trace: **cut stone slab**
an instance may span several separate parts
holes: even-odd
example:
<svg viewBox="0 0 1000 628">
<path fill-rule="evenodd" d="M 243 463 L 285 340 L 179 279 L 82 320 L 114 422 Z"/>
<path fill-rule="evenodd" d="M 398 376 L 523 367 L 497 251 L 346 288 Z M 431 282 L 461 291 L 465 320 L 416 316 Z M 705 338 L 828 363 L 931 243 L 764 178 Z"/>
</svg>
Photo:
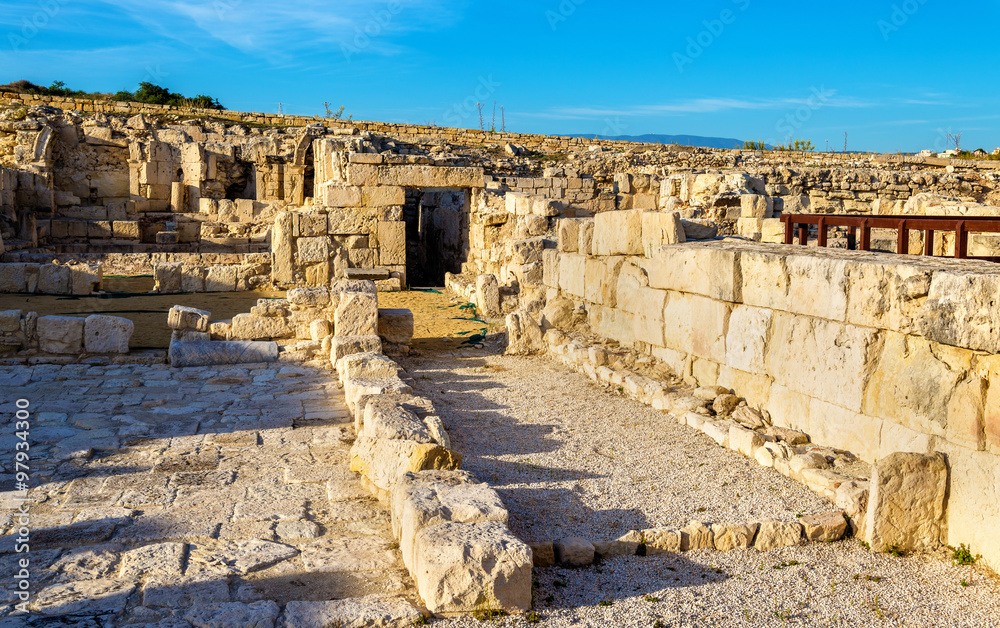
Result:
<svg viewBox="0 0 1000 628">
<path fill-rule="evenodd" d="M 189 341 L 171 343 L 169 349 L 169 358 L 172 367 L 188 367 L 264 363 L 272 363 L 278 359 L 278 347 L 275 342 L 253 341 Z"/>
<path fill-rule="evenodd" d="M 133 333 L 134 325 L 131 320 L 119 317 L 100 315 L 91 315 L 86 318 L 84 324 L 84 347 L 86 352 L 103 354 L 114 353 L 129 353 L 129 341 Z"/>
<path fill-rule="evenodd" d="M 865 538 L 873 550 L 879 551 L 895 546 L 905 551 L 935 549 L 941 542 L 941 530 L 944 519 L 944 501 L 947 488 L 948 472 L 944 457 L 942 453 L 926 454 L 896 452 L 877 461 L 873 467 L 867 510 Z"/>
<path fill-rule="evenodd" d="M 79 581 L 47 587 L 37 594 L 31 606 L 33 610 L 49 616 L 88 615 L 102 615 L 120 612 L 125 606 L 128 598 L 136 588 L 136 584 L 132 582 L 108 579 Z"/>
<path fill-rule="evenodd" d="M 275 602 L 268 600 L 249 603 L 232 602 L 228 603 L 199 605 L 192 608 L 184 614 L 184 619 L 197 628 L 274 628 L 275 622 L 279 614 L 279 608 Z"/>
<path fill-rule="evenodd" d="M 714 538 L 712 528 L 700 521 L 692 521 L 686 526 L 680 529 L 680 550 L 685 551 L 710 548 L 714 548 Z"/>
<path fill-rule="evenodd" d="M 343 358 L 354 354 L 367 353 L 380 353 L 382 349 L 381 337 L 374 335 L 349 336 L 337 335 L 332 338 L 330 360 L 333 364 L 337 364 Z"/>
<path fill-rule="evenodd" d="M 334 331 L 336 336 L 370 336 L 377 335 L 378 319 L 377 296 L 366 293 L 348 292 L 340 295 L 340 299 L 334 314 Z"/>
<path fill-rule="evenodd" d="M 193 565 L 200 565 L 199 571 L 243 575 L 264 569 L 297 556 L 299 552 L 296 548 L 284 544 L 256 539 L 224 541 L 217 544 L 207 544 L 191 547 L 188 572 L 191 573 Z"/>
<path fill-rule="evenodd" d="M 508 520 L 508 513 L 498 493 L 486 484 L 439 482 L 407 484 L 401 495 L 398 486 L 393 497 L 393 503 L 402 502 L 398 514 L 398 521 L 400 549 L 405 567 L 412 570 L 414 563 L 414 545 L 417 534 L 424 528 L 443 523 L 472 523 L 484 521 L 494 521 L 506 524 Z"/>
<path fill-rule="evenodd" d="M 646 541 L 647 549 L 647 553 L 675 552 L 680 551 L 681 536 L 678 530 L 666 528 L 643 529 L 642 534 Z"/>
<path fill-rule="evenodd" d="M 185 544 L 169 542 L 143 546 L 129 551 L 123 554 L 119 577 L 134 580 L 150 576 L 160 576 L 181 575 L 183 568 L 185 549 Z"/>
<path fill-rule="evenodd" d="M 418 592 L 430 611 L 436 613 L 462 613 L 473 612 L 489 601 L 507 612 L 520 613 L 531 609 L 532 565 L 531 549 L 511 533 L 505 524 L 498 522 L 445 523 L 425 528 L 417 534 L 415 546 L 415 576 Z"/>
<path fill-rule="evenodd" d="M 419 443 L 434 443 L 435 440 L 426 426 L 417 416 L 391 399 L 384 399 L 377 397 L 369 401 L 365 408 L 363 427 L 364 435 L 369 438 L 407 440 Z"/>
<path fill-rule="evenodd" d="M 714 538 L 715 548 L 720 551 L 728 551 L 736 549 L 746 549 L 753 546 L 754 539 L 758 526 L 757 522 L 747 524 L 714 524 L 712 527 Z"/>
<path fill-rule="evenodd" d="M 840 540 L 844 535 L 847 529 L 847 521 L 841 511 L 805 515 L 798 521 L 802 524 L 805 538 L 809 541 L 833 541 Z"/>
<path fill-rule="evenodd" d="M 311 521 L 283 521 L 276 524 L 275 531 L 277 537 L 282 540 L 291 540 L 298 539 L 315 538 L 319 537 L 321 533 L 319 525 Z"/>
<path fill-rule="evenodd" d="M 719 421 L 707 421 L 702 425 L 701 429 L 703 433 L 712 438 L 715 442 L 723 447 L 729 447 L 729 440 L 730 428 L 737 425 L 734 421 L 728 420 L 723 420 Z"/>
<path fill-rule="evenodd" d="M 178 609 L 199 605 L 230 602 L 228 579 L 213 573 L 190 576 L 176 576 L 172 577 L 158 576 L 147 579 L 142 592 L 142 606 Z"/>
<path fill-rule="evenodd" d="M 570 538 L 560 539 L 554 543 L 555 560 L 559 564 L 571 566 L 588 566 L 592 564 L 594 560 L 596 551 L 595 547 L 589 540 L 579 537 L 568 537 Z"/>
<path fill-rule="evenodd" d="M 357 537 L 353 538 L 324 539 L 301 547 L 301 560 L 306 569 L 312 571 L 345 571 L 349 572 L 383 570 L 398 566 L 396 555 L 386 540 L 380 537 Z"/>
<path fill-rule="evenodd" d="M 65 316 L 42 316 L 36 320 L 36 328 L 39 339 L 39 347 L 44 353 L 63 354 L 79 354 L 83 349 L 84 318 Z"/>
<path fill-rule="evenodd" d="M 420 610 L 403 598 L 374 595 L 330 601 L 292 601 L 286 605 L 281 628 L 402 628 L 416 625 L 423 616 Z"/>
<path fill-rule="evenodd" d="M 391 270 L 384 268 L 375 268 L 371 269 L 359 268 L 347 268 L 345 271 L 345 277 L 350 280 L 364 280 L 377 281 L 386 280 L 391 277 Z"/>
<path fill-rule="evenodd" d="M 764 521 L 760 523 L 754 543 L 755 550 L 768 551 L 775 548 L 795 546 L 800 543 L 802 535 L 802 525 L 797 522 Z"/>
</svg>

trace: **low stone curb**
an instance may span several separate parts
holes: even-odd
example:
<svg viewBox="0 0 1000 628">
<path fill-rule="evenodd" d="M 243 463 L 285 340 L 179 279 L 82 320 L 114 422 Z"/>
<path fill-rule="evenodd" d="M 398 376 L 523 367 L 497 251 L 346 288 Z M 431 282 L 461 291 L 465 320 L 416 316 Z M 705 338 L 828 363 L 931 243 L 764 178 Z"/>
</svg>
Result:
<svg viewBox="0 0 1000 628">
<path fill-rule="evenodd" d="M 578 537 L 531 544 L 535 567 L 546 567 L 558 564 L 565 566 L 587 566 L 600 559 L 626 555 L 647 556 L 665 553 L 709 549 L 724 551 L 753 548 L 762 552 L 778 548 L 794 546 L 806 542 L 834 542 L 844 538 L 849 528 L 848 521 L 841 510 L 802 516 L 795 522 L 768 521 L 737 524 L 713 524 L 694 520 L 681 529 L 654 528 L 630 532 L 615 540 L 594 542 Z"/>
</svg>

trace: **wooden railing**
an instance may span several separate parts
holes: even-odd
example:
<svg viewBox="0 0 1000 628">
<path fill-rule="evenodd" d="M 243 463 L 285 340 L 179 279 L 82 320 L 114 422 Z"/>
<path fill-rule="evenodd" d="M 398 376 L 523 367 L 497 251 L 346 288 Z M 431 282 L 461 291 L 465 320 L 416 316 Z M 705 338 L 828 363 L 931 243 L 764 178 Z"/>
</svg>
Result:
<svg viewBox="0 0 1000 628">
<path fill-rule="evenodd" d="M 889 229 L 897 231 L 897 254 L 907 254 L 909 247 L 909 231 L 918 230 L 924 233 L 923 255 L 933 256 L 935 233 L 941 231 L 955 233 L 954 257 L 958 259 L 976 259 L 1000 262 L 1000 257 L 968 257 L 968 241 L 970 233 L 1000 233 L 1000 218 L 949 216 L 865 216 L 802 214 L 785 214 L 780 217 L 785 225 L 785 244 L 793 244 L 797 230 L 798 244 L 805 246 L 808 242 L 809 225 L 817 225 L 818 246 L 827 247 L 829 227 L 846 227 L 848 231 L 848 249 L 871 251 L 871 229 Z M 860 230 L 860 242 L 857 236 Z"/>
</svg>

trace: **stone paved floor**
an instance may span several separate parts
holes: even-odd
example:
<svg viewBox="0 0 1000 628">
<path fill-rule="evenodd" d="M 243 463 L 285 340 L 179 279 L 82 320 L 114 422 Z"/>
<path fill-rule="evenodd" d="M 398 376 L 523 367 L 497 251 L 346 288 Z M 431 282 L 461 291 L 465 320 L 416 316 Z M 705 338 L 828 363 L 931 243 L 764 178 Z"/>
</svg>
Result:
<svg viewBox="0 0 1000 628">
<path fill-rule="evenodd" d="M 237 623 L 268 628 L 287 601 L 339 599 L 376 593 L 408 594 L 414 589 L 393 545 L 387 513 L 358 484 L 347 463 L 353 429 L 336 377 L 320 364 L 172 369 L 166 366 L 0 366 L 0 406 L 4 415 L 0 457 L 3 474 L 0 497 L 0 577 L 3 583 L 0 626 L 34 625 L 14 612 L 17 559 L 30 558 L 31 622 L 49 627 L 46 618 L 75 617 L 84 623 L 62 624 L 105 626 L 153 625 L 169 628 Z M 13 516 L 21 505 L 15 488 L 16 402 L 19 398 L 30 401 L 29 466 L 30 553 L 15 553 L 19 525 Z"/>
</svg>

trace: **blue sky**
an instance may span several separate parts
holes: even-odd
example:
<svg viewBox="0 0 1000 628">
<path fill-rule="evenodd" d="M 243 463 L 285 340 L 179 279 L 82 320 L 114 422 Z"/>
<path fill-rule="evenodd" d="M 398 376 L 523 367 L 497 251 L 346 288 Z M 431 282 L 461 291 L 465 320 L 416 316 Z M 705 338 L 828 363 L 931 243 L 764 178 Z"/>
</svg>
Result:
<svg viewBox="0 0 1000 628">
<path fill-rule="evenodd" d="M 560 0 L 488 2 L 465 0 L 300 0 L 293 3 L 257 0 L 0 0 L 0 83 L 24 78 L 46 86 L 56 79 L 88 92 L 132 89 L 144 79 L 188 95 L 210 93 L 231 109 L 273 112 L 320 115 L 325 101 L 356 118 L 479 128 L 475 102 L 486 102 L 485 125 L 490 126 L 494 100 L 504 108 L 507 130 L 538 133 L 594 133 L 602 135 L 687 134 L 784 141 L 790 137 L 811 139 L 819 149 L 842 149 L 847 131 L 849 149 L 890 152 L 946 148 L 946 133 L 962 133 L 963 149 L 1000 146 L 1000 50 L 993 35 L 1000 21 L 1000 2 L 923 0 L 822 3 L 713 0 L 697 3 Z"/>
</svg>

